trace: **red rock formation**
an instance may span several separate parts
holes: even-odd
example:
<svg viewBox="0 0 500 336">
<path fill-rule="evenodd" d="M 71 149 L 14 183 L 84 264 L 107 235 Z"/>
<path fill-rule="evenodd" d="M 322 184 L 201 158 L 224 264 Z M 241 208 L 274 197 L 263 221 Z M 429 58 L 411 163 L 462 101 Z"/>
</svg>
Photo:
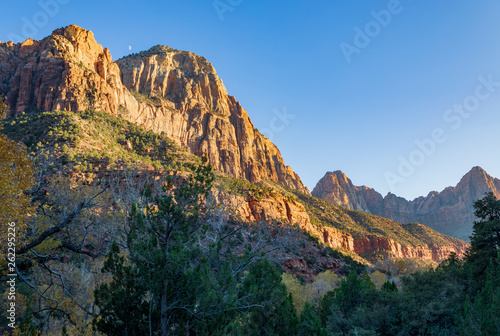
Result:
<svg viewBox="0 0 500 336">
<path fill-rule="evenodd" d="M 154 47 L 142 56 L 127 57 L 120 61 L 121 70 L 111 57 L 109 50 L 96 42 L 92 32 L 73 25 L 55 31 L 49 36 L 40 41 L 28 40 L 21 44 L 0 43 L 0 93 L 7 94 L 8 102 L 15 112 L 20 112 L 32 107 L 42 110 L 57 110 L 80 111 L 91 108 L 120 116 L 156 132 L 163 132 L 199 156 L 207 156 L 211 164 L 229 175 L 254 182 L 271 180 L 296 190 L 309 193 L 293 170 L 285 164 L 277 147 L 254 127 L 247 113 L 235 99 L 229 95 L 211 64 L 203 58 L 189 52 L 174 51 L 164 47 Z M 142 99 L 138 101 L 122 83 L 122 79 L 130 89 L 161 97 L 155 100 Z"/>
<path fill-rule="evenodd" d="M 116 113 L 119 106 L 126 105 L 128 100 L 132 101 L 133 97 L 126 90 L 121 83 L 118 66 L 113 63 L 108 49 L 104 49 L 95 40 L 92 32 L 80 28 L 76 26 L 69 26 L 63 29 L 55 30 L 52 35 L 40 41 L 28 40 L 20 44 L 0 43 L 0 60 L 2 71 L 0 71 L 1 92 L 7 94 L 8 101 L 14 112 L 20 112 L 32 107 L 44 110 L 59 110 L 80 111 L 89 108 L 95 108 L 111 113 Z"/>
<path fill-rule="evenodd" d="M 339 170 L 334 172 L 328 172 L 317 184 L 313 190 L 312 195 L 326 200 L 333 204 L 344 206 L 354 210 L 369 212 L 369 209 L 364 198 L 360 193 L 359 187 L 354 186 L 349 178 Z"/>
<path fill-rule="evenodd" d="M 296 224 L 313 236 L 326 246 L 336 249 L 351 251 L 369 260 L 374 260 L 375 252 L 387 258 L 416 258 L 431 261 L 441 261 L 447 258 L 452 251 L 462 256 L 470 244 L 454 239 L 449 239 L 449 243 L 437 245 L 433 244 L 413 245 L 403 245 L 391 239 L 369 234 L 344 232 L 332 227 L 319 225 L 311 223 L 309 216 L 303 205 L 295 200 L 290 200 L 281 196 L 260 199 L 250 198 L 246 199 L 240 196 L 233 196 L 230 201 L 231 207 L 236 206 L 236 213 L 240 218 L 251 222 L 261 220 L 272 221 L 272 220 L 288 222 L 292 224 Z"/>
<path fill-rule="evenodd" d="M 402 245 L 392 239 L 371 235 L 352 234 L 340 231 L 334 228 L 325 226 L 321 227 L 310 225 L 307 228 L 312 235 L 318 238 L 322 243 L 335 249 L 343 249 L 354 252 L 368 260 L 373 261 L 374 253 L 378 253 L 386 258 L 417 258 L 422 260 L 435 261 L 439 262 L 447 258 L 451 252 L 455 252 L 462 257 L 470 244 L 458 240 L 442 245 L 427 244 L 419 246 L 409 245 Z"/>
<path fill-rule="evenodd" d="M 303 276 L 308 276 L 310 272 L 308 266 L 306 262 L 303 258 L 297 258 L 295 259 L 289 259 L 284 261 L 282 266 L 285 272 L 291 274 L 299 274 Z"/>
</svg>

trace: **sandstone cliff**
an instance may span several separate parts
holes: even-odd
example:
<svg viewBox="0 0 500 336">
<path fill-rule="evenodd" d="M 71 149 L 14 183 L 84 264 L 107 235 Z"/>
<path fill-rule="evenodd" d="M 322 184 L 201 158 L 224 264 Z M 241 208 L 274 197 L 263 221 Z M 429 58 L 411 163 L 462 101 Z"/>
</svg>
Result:
<svg viewBox="0 0 500 336">
<path fill-rule="evenodd" d="M 28 40 L 20 44 L 0 43 L 0 94 L 5 94 L 15 114 L 28 109 L 81 111 L 88 109 L 101 110 L 130 120 L 158 133 L 163 132 L 198 156 L 207 156 L 211 164 L 229 175 L 255 182 L 270 180 L 290 188 L 308 193 L 300 179 L 284 161 L 277 147 L 254 127 L 247 113 L 233 97 L 228 95 L 226 90 L 211 64 L 204 58 L 189 52 L 183 52 L 160 46 L 154 47 L 141 54 L 124 58 L 117 63 L 113 62 L 109 50 L 96 42 L 92 32 L 73 25 L 55 31 L 41 41 Z M 135 91 L 148 96 L 139 96 L 129 90 Z"/>
<path fill-rule="evenodd" d="M 239 218 L 251 222 L 261 220 L 286 222 L 297 225 L 317 239 L 323 244 L 332 248 L 352 252 L 372 262 L 380 258 L 417 258 L 423 260 L 439 262 L 447 258 L 452 251 L 462 256 L 469 245 L 463 241 L 442 235 L 420 224 L 414 224 L 402 225 L 384 218 L 369 215 L 368 220 L 356 216 L 358 212 L 346 213 L 341 216 L 337 216 L 333 222 L 323 221 L 316 218 L 312 221 L 309 213 L 315 212 L 311 207 L 318 207 L 314 204 L 309 204 L 307 208 L 301 202 L 281 196 L 259 199 L 234 196 L 228 198 L 230 207 L 236 210 L 236 214 Z M 323 212 L 330 210 L 339 212 L 339 209 L 332 205 L 332 209 L 316 209 Z M 393 237 L 384 237 L 384 230 L 392 233 Z M 353 229 L 359 225 L 359 230 Z M 369 231 L 381 233 L 370 233 Z"/>
<path fill-rule="evenodd" d="M 347 178 L 347 176 L 340 171 L 334 171 L 336 172 L 328 173 L 318 182 L 313 191 L 313 196 L 326 200 L 333 204 L 344 206 L 351 209 L 367 212 L 370 212 L 369 208 L 362 193 L 360 192 L 360 188 L 353 185 L 351 180 Z"/>
<path fill-rule="evenodd" d="M 496 197 L 500 197 L 500 180 L 492 177 L 479 167 L 473 167 L 460 181 L 455 187 L 449 187 L 440 192 L 432 191 L 425 197 L 419 197 L 411 201 L 390 193 L 384 197 L 373 189 L 364 186 L 360 187 L 354 186 L 351 181 L 340 171 L 328 173 L 321 179 L 313 190 L 312 194 L 335 204 L 385 217 L 401 223 L 407 223 L 416 222 L 424 224 L 442 233 L 462 239 L 467 240 L 472 232 L 472 226 L 475 219 L 473 212 L 473 205 L 475 201 L 483 197 L 486 192 L 493 191 Z"/>
</svg>

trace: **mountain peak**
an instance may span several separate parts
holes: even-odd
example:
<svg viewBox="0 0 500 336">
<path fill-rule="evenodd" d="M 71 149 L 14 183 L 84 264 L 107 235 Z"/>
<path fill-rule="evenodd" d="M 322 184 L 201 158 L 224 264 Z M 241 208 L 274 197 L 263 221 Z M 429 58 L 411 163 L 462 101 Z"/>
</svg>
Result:
<svg viewBox="0 0 500 336">
<path fill-rule="evenodd" d="M 472 175 L 486 176 L 490 177 L 485 170 L 478 166 L 474 166 L 465 176 Z"/>
<path fill-rule="evenodd" d="M 465 185 L 471 184 L 478 185 L 488 184 L 493 179 L 485 170 L 478 166 L 475 166 L 461 178 L 460 182 L 457 185 L 457 187 L 462 187 Z"/>
<path fill-rule="evenodd" d="M 362 211 L 369 212 L 366 202 L 357 196 L 359 192 L 358 187 L 354 186 L 351 180 L 340 170 L 338 170 L 331 172 L 327 172 L 323 178 L 318 182 L 312 192 L 313 196 L 324 199 L 332 203 L 353 209 Z"/>
<path fill-rule="evenodd" d="M 171 139 L 198 156 L 205 156 L 214 167 L 231 176 L 255 182 L 269 180 L 306 193 L 310 193 L 300 179 L 284 161 L 277 147 L 254 127 L 247 113 L 227 91 L 212 65 L 203 57 L 187 51 L 178 51 L 167 46 L 157 45 L 144 52 L 127 56 L 114 63 L 108 49 L 99 45 L 91 31 L 75 25 L 70 25 L 53 31 L 51 35 L 39 41 L 27 40 L 24 44 L 0 43 L 0 94 L 6 94 L 8 103 L 15 114 L 29 109 L 43 111 L 63 110 L 77 112 L 90 109 L 116 115 L 140 125 L 151 132 L 164 133 Z"/>
<path fill-rule="evenodd" d="M 180 52 L 180 51 L 171 47 L 164 45 L 156 45 L 143 52 L 139 52 L 142 54 L 148 55 L 157 54 L 168 54 L 174 52 Z"/>
<path fill-rule="evenodd" d="M 343 180 L 350 180 L 345 173 L 344 173 L 340 170 L 336 170 L 334 171 L 330 171 L 325 174 L 323 178 L 334 177 L 339 178 Z"/>
<path fill-rule="evenodd" d="M 56 29 L 52 32 L 51 36 L 59 35 L 63 35 L 64 36 L 70 40 L 76 40 L 83 37 L 88 38 L 92 38 L 95 42 L 95 38 L 93 32 L 89 30 L 87 30 L 74 24 L 63 27 Z"/>
</svg>

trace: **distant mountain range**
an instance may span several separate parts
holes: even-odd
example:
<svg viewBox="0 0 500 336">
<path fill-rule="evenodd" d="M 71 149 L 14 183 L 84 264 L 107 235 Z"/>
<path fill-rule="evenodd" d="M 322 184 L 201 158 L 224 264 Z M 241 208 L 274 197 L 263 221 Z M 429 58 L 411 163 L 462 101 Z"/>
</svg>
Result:
<svg viewBox="0 0 500 336">
<path fill-rule="evenodd" d="M 426 195 L 410 201 L 389 192 L 385 197 L 373 189 L 365 186 L 355 186 L 349 178 L 341 171 L 328 172 L 317 184 L 312 192 L 313 196 L 324 199 L 334 204 L 388 218 L 401 223 L 412 223 L 416 222 L 424 224 L 442 233 L 464 240 L 468 240 L 472 232 L 473 221 L 476 219 L 473 213 L 473 205 L 475 201 L 483 197 L 486 192 L 492 191 L 496 197 L 500 197 L 500 180 L 492 177 L 479 167 L 473 167 L 459 182 L 455 187 L 447 187 L 442 192 L 433 191 Z"/>
</svg>

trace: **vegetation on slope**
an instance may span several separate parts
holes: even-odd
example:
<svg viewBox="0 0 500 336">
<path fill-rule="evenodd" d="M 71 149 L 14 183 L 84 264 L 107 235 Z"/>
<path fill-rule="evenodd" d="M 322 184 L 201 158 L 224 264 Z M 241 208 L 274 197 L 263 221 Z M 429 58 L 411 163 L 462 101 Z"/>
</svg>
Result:
<svg viewBox="0 0 500 336">
<path fill-rule="evenodd" d="M 459 242 L 459 240 L 442 234 L 419 223 L 401 224 L 386 218 L 373 215 L 364 212 L 348 209 L 344 207 L 332 204 L 324 200 L 295 191 L 292 192 L 300 199 L 306 207 L 312 221 L 317 224 L 330 226 L 344 232 L 348 232 L 354 236 L 367 235 L 374 235 L 380 237 L 392 239 L 400 244 L 405 245 L 424 246 L 428 244 L 449 244 L 455 242 Z"/>
<path fill-rule="evenodd" d="M 106 167 L 110 166 L 126 167 L 140 162 L 156 169 L 177 170 L 192 170 L 192 163 L 199 163 L 199 159 L 176 144 L 165 135 L 155 133 L 123 119 L 101 112 L 89 110 L 75 113 L 65 111 L 43 112 L 24 112 L 11 119 L 4 121 L 4 133 L 11 139 L 24 142 L 32 154 L 43 150 L 52 152 L 61 159 L 61 164 L 68 164 L 69 168 L 85 172 L 93 171 L 92 165 Z"/>
<path fill-rule="evenodd" d="M 153 133 L 113 116 L 93 111 L 75 113 L 57 111 L 23 113 L 3 122 L 4 132 L 17 141 L 25 141 L 31 154 L 41 159 L 40 173 L 33 178 L 33 171 L 29 169 L 23 171 L 27 178 L 37 180 L 33 195 L 24 195 L 25 200 L 33 206 L 33 212 L 26 224 L 19 232 L 25 239 L 17 241 L 20 284 L 18 288 L 18 323 L 23 332 L 30 330 L 35 334 L 92 334 L 92 317 L 97 308 L 92 292 L 93 288 L 109 281 L 109 275 L 99 273 L 112 240 L 116 240 L 126 255 L 131 253 L 126 242 L 131 229 L 132 222 L 128 215 L 133 204 L 139 204 L 149 211 L 155 211 L 146 201 L 145 189 L 152 188 L 154 197 L 165 191 L 162 179 L 148 179 L 147 174 L 122 174 L 125 168 L 135 169 L 154 168 L 159 173 L 164 169 L 194 171 L 200 160 L 177 146 L 167 137 Z M 256 225 L 241 225 L 228 220 L 231 210 L 217 207 L 212 209 L 219 217 L 210 219 L 214 225 L 227 224 L 226 232 L 235 231 L 225 238 L 222 261 L 235 259 L 239 264 L 250 248 L 249 271 L 255 262 L 266 256 L 272 260 L 272 264 L 258 264 L 270 275 L 270 268 L 275 269 L 274 280 L 281 281 L 279 266 L 283 258 L 306 258 L 308 267 L 314 272 L 323 271 L 325 262 L 333 260 L 340 266 L 345 266 L 341 254 L 328 250 L 289 226 L 286 230 L 279 227 L 279 223 L 264 223 Z M 230 190 L 257 197 L 272 190 L 223 176 Z M 207 229 L 208 222 L 201 227 L 203 235 L 220 232 Z M 279 289 L 282 300 L 287 298 L 282 285 L 269 287 Z M 86 177 L 97 174 L 99 178 L 78 180 L 79 175 Z M 30 296 L 37 300 L 36 308 L 30 300 Z M 243 284 L 241 276 L 234 285 Z M 109 171 L 117 173 L 109 176 L 103 173 Z M 20 146 L 27 157 L 26 147 Z M 358 265 L 348 258 L 349 264 Z M 342 268 L 347 273 L 349 265 Z M 2 263 L 4 275 L 6 263 Z M 254 301 L 249 307 L 260 303 Z M 2 306 L 9 302 L 3 300 Z M 0 328 L 1 333 L 8 330 Z"/>
</svg>

